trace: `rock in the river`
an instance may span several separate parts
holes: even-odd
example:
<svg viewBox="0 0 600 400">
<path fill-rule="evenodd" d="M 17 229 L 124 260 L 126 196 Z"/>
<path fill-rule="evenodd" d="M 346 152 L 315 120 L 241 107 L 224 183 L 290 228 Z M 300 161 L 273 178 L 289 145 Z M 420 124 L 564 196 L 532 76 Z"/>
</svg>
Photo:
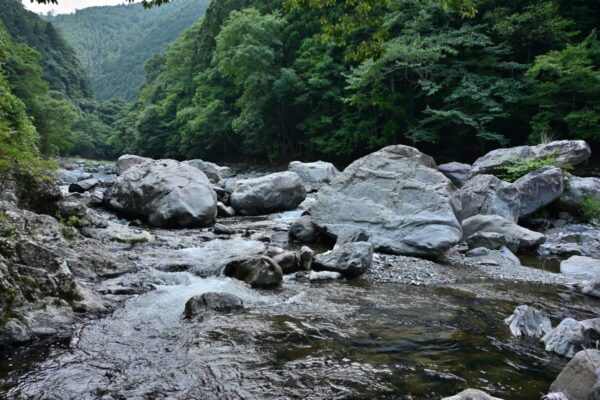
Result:
<svg viewBox="0 0 600 400">
<path fill-rule="evenodd" d="M 221 202 L 218 202 L 217 204 L 218 216 L 221 217 L 231 217 L 235 216 L 235 211 L 233 207 L 227 206 Z"/>
<path fill-rule="evenodd" d="M 242 180 L 238 181 L 235 191 L 232 194 L 230 200 L 231 206 L 239 213 L 243 215 L 256 215 L 267 214 L 275 212 L 293 210 L 306 198 L 306 192 L 303 182 L 296 173 L 287 171 L 272 174 L 257 178 Z"/>
<path fill-rule="evenodd" d="M 563 140 L 534 146 L 523 146 L 494 150 L 479 158 L 473 165 L 471 172 L 472 176 L 480 174 L 494 174 L 504 172 L 505 167 L 519 161 L 537 161 L 552 157 L 559 165 L 563 164 L 573 166 L 580 164 L 585 161 L 591 156 L 591 152 L 590 148 L 585 141 L 579 140 Z"/>
<path fill-rule="evenodd" d="M 299 261 L 298 256 L 295 252 L 291 251 L 284 251 L 272 257 L 272 258 L 281 268 L 284 274 L 287 274 L 295 272 L 299 270 Z"/>
<path fill-rule="evenodd" d="M 294 161 L 289 164 L 288 169 L 289 171 L 297 173 L 304 183 L 305 188 L 307 192 L 312 192 L 317 191 L 322 187 L 331 183 L 339 172 L 333 164 L 321 161 L 306 163 Z"/>
<path fill-rule="evenodd" d="M 563 194 L 559 198 L 557 203 L 562 209 L 575 214 L 579 214 L 584 203 L 584 201 L 587 197 L 594 198 L 600 201 L 600 178 L 592 178 L 594 177 L 583 178 L 574 176 L 570 176 L 567 180 Z"/>
<path fill-rule="evenodd" d="M 315 256 L 312 267 L 316 270 L 322 270 L 338 272 L 349 278 L 361 275 L 369 269 L 372 263 L 373 251 L 373 244 L 366 242 L 357 242 L 353 243 L 347 243 L 337 246 L 332 250 Z"/>
<path fill-rule="evenodd" d="M 514 186 L 518 189 L 520 201 L 520 217 L 527 216 L 550 204 L 562 195 L 564 190 L 564 176 L 563 172 L 560 168 L 552 167 L 545 167 L 524 176 L 514 182 Z"/>
<path fill-rule="evenodd" d="M 564 393 L 568 400 L 596 400 L 600 399 L 600 350 L 590 349 L 578 352 L 563 369 L 549 389 L 553 392 Z"/>
<path fill-rule="evenodd" d="M 70 193 L 83 193 L 90 190 L 94 188 L 100 184 L 100 181 L 97 179 L 91 178 L 84 180 L 80 181 L 70 184 L 68 189 Z"/>
<path fill-rule="evenodd" d="M 517 238 L 500 233 L 494 232 L 477 232 L 465 239 L 470 249 L 483 248 L 494 250 L 500 249 L 505 246 L 514 253 L 519 249 L 519 241 Z"/>
<path fill-rule="evenodd" d="M 216 223 L 213 228 L 213 232 L 216 234 L 231 235 L 235 233 L 235 229 L 229 227 L 223 224 L 217 223 Z"/>
<path fill-rule="evenodd" d="M 224 270 L 225 275 L 244 281 L 255 288 L 272 288 L 280 285 L 283 278 L 283 272 L 281 267 L 269 257 L 263 256 L 244 261 L 233 261 L 226 266 Z"/>
<path fill-rule="evenodd" d="M 502 399 L 491 396 L 484 392 L 480 390 L 474 389 L 468 389 L 454 396 L 448 397 L 441 400 L 502 400 Z"/>
<path fill-rule="evenodd" d="M 422 256 L 439 256 L 460 240 L 461 228 L 455 213 L 459 206 L 453 197 L 454 188 L 450 180 L 437 170 L 434 160 L 428 156 L 411 147 L 401 145 L 389 146 L 355 161 L 336 177 L 330 186 L 322 188 L 317 195 L 317 203 L 310 208 L 313 222 L 330 236 L 337 237 L 340 233 L 355 230 L 365 230 L 376 249 L 386 252 Z"/>
<path fill-rule="evenodd" d="M 306 246 L 302 246 L 302 247 L 299 254 L 299 265 L 302 270 L 310 270 L 315 256 L 315 254 L 313 250 Z"/>
<path fill-rule="evenodd" d="M 198 159 L 184 161 L 181 163 L 189 165 L 203 172 L 211 182 L 218 183 L 222 178 L 220 171 L 220 167 L 216 164 Z"/>
<path fill-rule="evenodd" d="M 508 318 L 504 320 L 505 324 L 508 325 L 513 336 L 518 337 L 524 336 L 527 337 L 540 337 L 550 332 L 552 328 L 550 319 L 538 309 L 524 305 L 520 305 L 515 310 L 513 314 Z"/>
<path fill-rule="evenodd" d="M 243 301 L 238 297 L 232 294 L 221 292 L 208 292 L 191 298 L 185 303 L 184 317 L 188 319 L 198 317 L 202 317 L 206 312 L 228 313 L 241 312 L 244 308 Z"/>
<path fill-rule="evenodd" d="M 600 260 L 588 257 L 582 256 L 573 256 L 568 259 L 561 262 L 560 267 L 560 271 L 565 274 L 600 279 Z"/>
<path fill-rule="evenodd" d="M 464 238 L 466 239 L 479 232 L 492 232 L 501 234 L 506 236 L 507 244 L 515 240 L 518 241 L 520 247 L 525 248 L 529 248 L 538 246 L 544 242 L 545 238 L 543 234 L 524 228 L 511 221 L 505 219 L 499 216 L 487 215 L 478 215 L 469 218 L 463 221 L 463 230 Z"/>
<path fill-rule="evenodd" d="M 137 167 L 129 169 L 119 177 L 112 189 L 112 196 L 109 202 L 110 207 L 121 213 L 134 218 L 147 218 L 149 224 L 154 226 L 179 228 L 205 226 L 214 222 L 217 214 L 217 197 L 214 191 L 210 188 L 208 180 L 202 172 L 193 167 L 171 160 L 159 160 L 145 162 Z"/>
<path fill-rule="evenodd" d="M 546 351 L 550 351 L 569 358 L 573 357 L 577 352 L 583 348 L 590 348 L 594 347 L 597 340 L 600 340 L 600 318 L 591 319 L 582 321 L 577 321 L 571 318 L 566 318 L 555 328 L 541 339 L 545 346 Z"/>
<path fill-rule="evenodd" d="M 302 243 L 313 243 L 318 241 L 320 237 L 320 233 L 317 227 L 313 222 L 310 215 L 303 215 L 296 220 L 291 226 L 289 232 L 289 236 L 293 239 L 297 240 Z"/>
<path fill-rule="evenodd" d="M 336 280 L 342 278 L 342 274 L 338 272 L 330 271 L 311 271 L 308 275 L 308 277 L 309 281 L 314 282 L 320 282 Z"/>
<path fill-rule="evenodd" d="M 516 187 L 492 175 L 477 175 L 465 183 L 465 184 L 460 190 L 460 196 L 462 207 L 462 218 L 465 219 L 477 215 L 498 215 L 508 220 L 515 222 L 518 220 L 520 207 L 519 193 Z"/>
<path fill-rule="evenodd" d="M 135 155 L 126 154 L 119 157 L 116 164 L 116 171 L 118 175 L 122 175 L 124 173 L 132 167 L 138 165 L 140 165 L 146 162 L 153 161 L 152 159 Z"/>
<path fill-rule="evenodd" d="M 468 180 L 471 169 L 471 165 L 457 162 L 450 162 L 452 163 L 442 164 L 438 166 L 438 170 L 451 180 L 458 188 L 462 187 Z"/>
</svg>

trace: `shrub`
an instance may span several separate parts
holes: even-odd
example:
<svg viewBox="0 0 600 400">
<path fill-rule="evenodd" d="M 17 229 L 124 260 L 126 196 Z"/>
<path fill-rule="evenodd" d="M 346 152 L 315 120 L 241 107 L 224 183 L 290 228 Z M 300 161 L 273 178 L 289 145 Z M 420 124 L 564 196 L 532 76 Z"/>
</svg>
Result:
<svg viewBox="0 0 600 400">
<path fill-rule="evenodd" d="M 600 199 L 593 196 L 585 196 L 583 199 L 581 208 L 580 212 L 582 217 L 587 221 L 600 221 Z"/>
<path fill-rule="evenodd" d="M 547 157 L 537 160 L 521 160 L 517 159 L 511 160 L 509 165 L 502 167 L 504 172 L 498 174 L 499 177 L 504 180 L 509 182 L 513 182 L 530 173 L 542 168 L 552 166 L 560 168 L 568 172 L 572 168 L 570 165 L 557 161 L 555 157 Z"/>
</svg>

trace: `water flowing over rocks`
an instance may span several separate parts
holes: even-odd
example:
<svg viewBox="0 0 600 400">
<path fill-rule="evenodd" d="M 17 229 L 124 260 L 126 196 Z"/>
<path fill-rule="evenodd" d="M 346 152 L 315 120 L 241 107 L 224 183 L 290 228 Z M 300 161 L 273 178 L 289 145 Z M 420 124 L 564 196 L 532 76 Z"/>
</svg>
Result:
<svg viewBox="0 0 600 400">
<path fill-rule="evenodd" d="M 262 256 L 256 258 L 244 261 L 234 261 L 228 264 L 224 270 L 225 275 L 230 276 L 243 281 L 255 288 L 272 288 L 280 285 L 283 278 L 283 269 L 274 260 L 266 256 Z"/>
<path fill-rule="evenodd" d="M 562 195 L 564 190 L 564 176 L 563 172 L 560 168 L 552 167 L 546 167 L 530 173 L 518 179 L 514 184 L 517 189 L 519 194 L 520 210 L 519 217 L 528 216 L 550 204 Z"/>
<path fill-rule="evenodd" d="M 466 182 L 460 190 L 460 196 L 462 207 L 461 215 L 463 220 L 476 215 L 497 215 L 514 222 L 518 221 L 521 206 L 519 192 L 517 188 L 511 184 L 507 183 L 492 175 L 477 175 Z"/>
<path fill-rule="evenodd" d="M 568 400 L 595 400 L 600 399 L 600 351 L 595 349 L 579 351 L 565 367 L 551 385 L 550 390 L 557 393 L 563 393 Z"/>
<path fill-rule="evenodd" d="M 113 187 L 109 203 L 112 208 L 121 213 L 130 217 L 147 219 L 149 224 L 159 227 L 184 227 L 205 226 L 214 222 L 217 215 L 217 197 L 214 191 L 210 188 L 208 180 L 204 174 L 195 168 L 172 160 L 147 161 L 135 168 L 129 168 L 118 178 Z"/>
<path fill-rule="evenodd" d="M 335 178 L 331 185 L 323 188 L 318 192 L 317 201 L 310 209 L 313 220 L 318 227 L 329 235 L 336 237 L 342 232 L 363 229 L 369 236 L 369 240 L 377 250 L 392 253 L 434 257 L 443 253 L 460 240 L 461 228 L 454 211 L 460 207 L 454 203 L 452 183 L 438 171 L 432 158 L 408 146 L 397 145 L 388 147 L 364 157 L 354 162 Z"/>
<path fill-rule="evenodd" d="M 508 325 L 513 336 L 518 337 L 541 337 L 550 332 L 552 328 L 550 319 L 538 309 L 525 305 L 521 305 L 517 307 L 512 315 L 504 321 L 506 325 Z"/>
<path fill-rule="evenodd" d="M 333 180 L 339 173 L 336 167 L 330 163 L 321 161 L 306 163 L 294 161 L 289 164 L 288 169 L 289 171 L 297 173 L 304 183 L 305 188 L 307 193 L 314 192 L 331 183 Z"/>
<path fill-rule="evenodd" d="M 496 174 L 504 172 L 504 168 L 516 162 L 525 161 L 539 161 L 545 159 L 551 158 L 558 164 L 563 164 L 571 166 L 575 166 L 584 162 L 591 156 L 591 152 L 590 148 L 586 142 L 581 140 L 562 140 L 534 146 L 522 146 L 511 148 L 505 148 L 494 150 L 476 160 L 472 167 L 471 174 L 472 176 L 480 174 Z"/>
</svg>

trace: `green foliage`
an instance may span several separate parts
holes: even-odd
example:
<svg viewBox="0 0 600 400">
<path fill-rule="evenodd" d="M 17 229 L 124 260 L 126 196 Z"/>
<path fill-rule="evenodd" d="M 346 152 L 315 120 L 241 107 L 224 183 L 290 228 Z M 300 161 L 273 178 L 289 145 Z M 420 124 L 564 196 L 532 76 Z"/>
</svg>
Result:
<svg viewBox="0 0 600 400">
<path fill-rule="evenodd" d="M 582 206 L 580 212 L 581 216 L 587 221 L 596 222 L 600 221 L 600 199 L 593 196 L 585 196 L 582 202 Z"/>
<path fill-rule="evenodd" d="M 513 182 L 525 175 L 545 167 L 551 166 L 560 168 L 566 171 L 568 171 L 573 168 L 568 164 L 558 162 L 555 157 L 547 157 L 537 160 L 519 160 L 521 159 L 510 160 L 510 164 L 504 167 L 503 168 L 504 172 L 497 175 L 502 179 L 509 182 Z"/>
</svg>

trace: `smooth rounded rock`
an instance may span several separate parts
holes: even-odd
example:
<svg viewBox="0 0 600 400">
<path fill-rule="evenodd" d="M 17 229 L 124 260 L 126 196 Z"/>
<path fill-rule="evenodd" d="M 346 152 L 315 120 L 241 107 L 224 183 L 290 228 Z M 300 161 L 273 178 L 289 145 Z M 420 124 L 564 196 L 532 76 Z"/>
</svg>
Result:
<svg viewBox="0 0 600 400">
<path fill-rule="evenodd" d="M 244 309 L 243 301 L 238 297 L 232 294 L 221 292 L 208 292 L 191 298 L 185 303 L 184 317 L 188 319 L 201 316 L 207 312 L 228 313 L 238 312 Z"/>
</svg>

